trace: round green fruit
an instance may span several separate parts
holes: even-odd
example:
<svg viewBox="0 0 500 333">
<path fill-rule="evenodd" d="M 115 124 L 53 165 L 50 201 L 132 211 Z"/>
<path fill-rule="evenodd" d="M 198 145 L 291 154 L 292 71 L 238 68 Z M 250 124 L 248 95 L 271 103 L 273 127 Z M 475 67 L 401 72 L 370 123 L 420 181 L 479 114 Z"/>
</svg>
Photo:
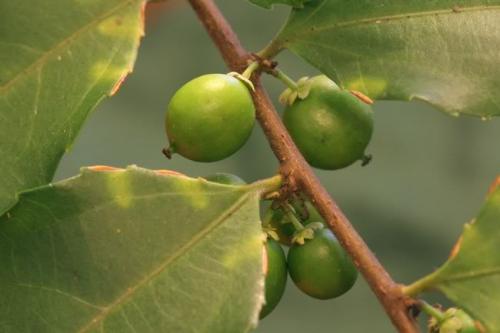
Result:
<svg viewBox="0 0 500 333">
<path fill-rule="evenodd" d="M 287 260 L 289 273 L 296 286 L 303 292 L 312 297 L 320 299 L 329 299 L 337 297 L 345 293 L 352 288 L 357 278 L 358 273 L 354 265 L 333 234 L 329 229 L 324 228 L 316 231 L 313 240 L 306 240 L 304 245 L 295 244 L 289 249 Z"/>
<path fill-rule="evenodd" d="M 287 268 L 285 255 L 279 243 L 268 237 L 265 247 L 267 255 L 267 270 L 265 280 L 265 305 L 261 308 L 260 317 L 262 319 L 272 312 L 282 298 L 285 290 L 287 278 Z"/>
<path fill-rule="evenodd" d="M 283 121 L 291 136 L 309 164 L 317 168 L 331 170 L 347 167 L 356 161 L 364 158 L 366 148 L 371 138 L 373 130 L 373 113 L 370 106 L 349 92 L 338 88 L 331 80 L 322 75 L 311 79 L 309 94 L 303 99 L 298 98 L 289 106 L 284 109 Z M 329 86 L 325 81 L 327 80 L 332 82 Z"/>
<path fill-rule="evenodd" d="M 167 153 L 177 153 L 191 160 L 203 162 L 211 162 L 221 160 L 235 153 L 247 140 L 251 133 L 255 120 L 255 110 L 251 95 L 246 84 L 237 78 L 230 75 L 218 74 L 207 74 L 194 79 L 182 86 L 173 96 L 168 106 L 165 125 L 170 146 Z"/>
<path fill-rule="evenodd" d="M 480 333 L 480 331 L 477 327 L 473 319 L 464 311 L 460 309 L 453 308 L 448 310 L 445 314 L 451 316 L 440 324 L 440 332 L 446 332 L 469 333 Z"/>
<path fill-rule="evenodd" d="M 283 209 L 279 208 L 274 209 L 270 207 L 269 209 L 272 211 L 272 217 L 270 221 L 270 225 L 274 228 L 279 238 L 279 242 L 284 245 L 288 246 L 292 246 L 292 239 L 294 234 L 296 230 L 294 226 L 291 222 L 286 214 Z M 302 208 L 298 203 L 294 205 L 299 213 L 298 215 L 300 216 L 302 211 L 307 210 L 308 216 L 304 219 L 300 219 L 300 222 L 305 226 L 313 222 L 318 222 L 325 223 L 322 217 L 312 204 L 307 200 Z"/>
<path fill-rule="evenodd" d="M 456 315 L 456 317 L 460 319 L 462 323 L 462 326 L 458 333 L 480 333 L 480 331 L 476 326 L 475 321 L 464 311 L 460 309 L 459 309 L 455 315 Z"/>
<path fill-rule="evenodd" d="M 246 183 L 244 180 L 237 176 L 232 174 L 226 173 L 217 173 L 204 177 L 207 181 L 209 181 L 214 182 L 226 185 L 245 185 Z"/>
</svg>

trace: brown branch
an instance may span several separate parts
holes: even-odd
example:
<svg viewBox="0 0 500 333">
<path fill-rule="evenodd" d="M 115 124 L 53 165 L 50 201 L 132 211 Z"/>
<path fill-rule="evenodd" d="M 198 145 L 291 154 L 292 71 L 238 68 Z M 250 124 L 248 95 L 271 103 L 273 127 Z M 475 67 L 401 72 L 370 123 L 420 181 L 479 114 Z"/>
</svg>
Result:
<svg viewBox="0 0 500 333">
<path fill-rule="evenodd" d="M 400 286 L 394 282 L 377 259 L 321 184 L 291 139 L 265 90 L 263 88 L 258 77 L 254 77 L 255 90 L 254 97 L 258 120 L 266 135 L 273 151 L 281 165 L 281 172 L 292 186 L 299 188 L 308 195 L 315 206 L 328 223 L 330 227 L 346 250 L 353 259 L 356 265 L 378 298 L 394 325 L 400 332 L 409 333 L 414 333 L 418 332 L 415 322 L 409 313 L 409 307 L 414 304 L 413 300 L 404 295 Z M 250 55 L 242 46 L 234 32 L 212 0 L 188 0 L 196 12 L 200 20 L 218 48 L 228 67 L 234 71 L 242 72 L 247 65 Z"/>
</svg>

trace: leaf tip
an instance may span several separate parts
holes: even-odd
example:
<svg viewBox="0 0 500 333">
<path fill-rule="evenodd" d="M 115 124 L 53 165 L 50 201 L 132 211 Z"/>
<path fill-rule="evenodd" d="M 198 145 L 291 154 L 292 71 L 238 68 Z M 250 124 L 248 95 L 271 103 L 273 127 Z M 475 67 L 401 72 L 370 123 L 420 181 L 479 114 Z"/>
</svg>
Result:
<svg viewBox="0 0 500 333">
<path fill-rule="evenodd" d="M 128 71 L 119 78 L 112 88 L 109 94 L 109 96 L 111 96 L 115 95 L 117 91 L 118 91 L 130 72 L 131 71 Z"/>
<path fill-rule="evenodd" d="M 85 168 L 84 169 L 97 172 L 120 172 L 125 171 L 125 169 L 113 167 L 112 166 L 100 165 L 95 165 L 93 166 L 89 166 Z"/>
<path fill-rule="evenodd" d="M 130 73 L 132 73 L 134 68 L 135 60 L 137 56 L 137 52 L 140 44 L 141 39 L 145 36 L 146 9 L 148 1 L 143 0 L 140 8 L 139 25 L 138 32 L 135 38 L 135 53 L 129 64 L 128 68 L 123 72 L 111 89 L 109 93 L 109 97 L 115 95 L 122 85 Z"/>
<path fill-rule="evenodd" d="M 374 101 L 369 97 L 362 93 L 362 92 L 354 90 L 350 90 L 350 93 L 356 97 L 363 102 L 370 105 L 374 104 Z"/>
<path fill-rule="evenodd" d="M 456 257 L 456 256 L 459 252 L 461 247 L 462 239 L 463 241 L 463 236 L 461 236 L 455 244 L 452 249 L 450 253 L 449 258 L 450 260 Z"/>
<path fill-rule="evenodd" d="M 485 327 L 482 323 L 477 320 L 475 320 L 474 323 L 475 328 L 481 333 L 486 333 L 487 331 Z"/>
<path fill-rule="evenodd" d="M 500 176 L 498 176 L 494 182 L 491 185 L 488 191 L 488 196 L 492 194 L 500 187 Z"/>
<path fill-rule="evenodd" d="M 188 177 L 184 174 L 173 170 L 161 169 L 159 170 L 154 170 L 154 171 L 157 175 L 164 176 L 177 176 Z"/>
</svg>

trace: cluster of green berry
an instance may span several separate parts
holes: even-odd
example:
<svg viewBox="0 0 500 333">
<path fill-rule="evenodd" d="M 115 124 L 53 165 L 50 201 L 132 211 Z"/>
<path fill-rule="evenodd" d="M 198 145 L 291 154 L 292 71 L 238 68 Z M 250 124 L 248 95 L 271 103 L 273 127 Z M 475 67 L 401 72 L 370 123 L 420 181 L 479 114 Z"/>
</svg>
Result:
<svg viewBox="0 0 500 333">
<path fill-rule="evenodd" d="M 283 121 L 295 143 L 310 165 L 318 168 L 332 170 L 346 167 L 358 160 L 367 161 L 365 150 L 371 138 L 373 130 L 373 117 L 369 99 L 353 92 L 340 89 L 333 81 L 323 75 L 310 78 L 302 78 L 296 83 L 281 72 L 277 75 L 289 86 L 279 98 L 285 106 Z M 250 91 L 254 87 L 246 76 L 235 73 L 227 74 L 211 74 L 200 76 L 187 83 L 178 90 L 170 101 L 166 117 L 166 131 L 171 146 L 163 151 L 169 158 L 175 152 L 189 159 L 202 162 L 211 162 L 223 159 L 233 154 L 241 148 L 250 136 L 255 120 L 255 109 Z"/>
<path fill-rule="evenodd" d="M 262 226 L 267 235 L 265 246 L 266 257 L 265 264 L 265 303 L 259 317 L 264 318 L 278 305 L 284 293 L 288 274 L 297 287 L 306 294 L 317 299 L 330 299 L 340 296 L 351 289 L 357 279 L 358 273 L 353 263 L 331 231 L 327 228 L 321 216 L 309 201 L 296 200 L 291 204 L 277 201 L 267 209 L 262 222 Z M 204 178 L 209 181 L 227 185 L 245 185 L 244 181 L 235 175 L 223 173 L 218 173 Z M 289 247 L 287 256 L 280 244 Z"/>
<path fill-rule="evenodd" d="M 277 201 L 269 207 L 263 219 L 263 229 L 267 232 L 268 272 L 266 279 L 266 306 L 262 309 L 261 318 L 272 311 L 281 298 L 285 287 L 287 271 L 295 285 L 303 292 L 311 297 L 324 300 L 339 297 L 351 289 L 357 279 L 358 273 L 353 263 L 332 232 L 327 228 L 323 219 L 309 201 L 298 200 L 291 204 Z M 289 248 L 286 259 L 282 248 L 279 243 Z"/>
<path fill-rule="evenodd" d="M 358 274 L 356 268 L 331 231 L 326 227 L 322 218 L 308 200 L 276 200 L 268 210 L 263 220 L 263 229 L 267 235 L 265 247 L 267 253 L 265 303 L 261 313 L 261 319 L 271 312 L 279 302 L 284 292 L 288 274 L 300 290 L 313 298 L 328 299 L 342 295 L 354 285 Z M 292 138 L 309 164 L 317 168 L 332 170 L 346 167 L 359 160 L 367 161 L 365 150 L 373 133 L 373 117 L 369 99 L 361 94 L 340 89 L 334 82 L 324 75 L 301 79 L 296 83 L 279 70 L 273 70 L 274 75 L 289 87 L 280 95 L 280 102 L 285 106 L 283 121 Z M 176 92 L 169 104 L 166 119 L 166 130 L 170 145 L 164 152 L 169 159 L 174 152 L 194 161 L 211 162 L 223 159 L 231 155 L 244 145 L 250 135 L 254 125 L 256 112 L 251 94 L 254 85 L 248 79 L 259 64 L 253 63 L 244 73 L 214 74 L 203 75 L 187 83 Z M 218 174 L 205 178 L 210 181 L 230 185 L 243 185 L 243 181 L 235 175 Z M 280 243 L 289 247 L 286 257 Z"/>
</svg>

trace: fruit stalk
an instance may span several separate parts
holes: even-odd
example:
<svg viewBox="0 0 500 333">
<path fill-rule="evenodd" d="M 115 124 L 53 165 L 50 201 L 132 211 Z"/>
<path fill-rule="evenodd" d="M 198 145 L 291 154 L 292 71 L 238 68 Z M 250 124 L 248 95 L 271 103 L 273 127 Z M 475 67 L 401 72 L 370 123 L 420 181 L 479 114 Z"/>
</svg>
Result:
<svg viewBox="0 0 500 333">
<path fill-rule="evenodd" d="M 254 61 L 256 62 L 252 62 L 241 75 L 245 78 L 247 79 L 251 79 L 250 78 L 254 72 L 254 71 L 258 69 L 260 65 L 258 61 Z"/>
<path fill-rule="evenodd" d="M 357 232 L 319 181 L 292 141 L 270 99 L 262 86 L 258 75 L 253 75 L 253 81 L 256 89 L 253 96 L 256 107 L 257 118 L 267 137 L 270 145 L 281 165 L 280 172 L 293 189 L 300 189 L 306 193 L 353 260 L 358 269 L 362 274 L 378 298 L 395 327 L 402 333 L 417 333 L 418 329 L 415 322 L 409 313 L 409 309 L 416 301 L 403 294 L 401 287 L 390 276 Z M 251 56 L 242 46 L 238 38 L 218 8 L 212 0 L 188 0 L 220 52 L 226 64 L 230 69 L 241 73 L 247 66 Z"/>
<path fill-rule="evenodd" d="M 301 223 L 297 218 L 293 212 L 294 211 L 292 206 L 291 205 L 287 203 L 286 205 L 285 203 L 285 213 L 286 215 L 293 225 L 296 231 L 299 231 L 304 229 L 303 225 Z"/>
<path fill-rule="evenodd" d="M 286 75 L 285 73 L 278 69 L 275 69 L 271 74 L 280 80 L 289 88 L 293 90 L 297 90 L 298 87 L 296 82 Z"/>
<path fill-rule="evenodd" d="M 420 309 L 424 312 L 429 316 L 435 318 L 438 322 L 442 322 L 445 318 L 445 316 L 443 312 L 435 308 L 426 302 L 425 301 L 421 301 L 420 304 Z"/>
</svg>

